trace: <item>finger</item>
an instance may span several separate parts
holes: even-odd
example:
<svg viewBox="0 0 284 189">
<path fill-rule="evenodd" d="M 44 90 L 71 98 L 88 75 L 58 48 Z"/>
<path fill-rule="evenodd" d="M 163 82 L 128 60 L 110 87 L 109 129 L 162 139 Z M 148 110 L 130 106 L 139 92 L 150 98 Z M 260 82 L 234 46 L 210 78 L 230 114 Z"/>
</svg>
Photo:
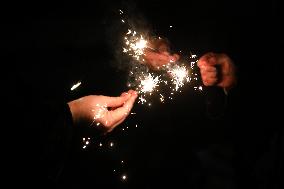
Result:
<svg viewBox="0 0 284 189">
<path fill-rule="evenodd" d="M 178 54 L 174 54 L 169 56 L 169 61 L 170 63 L 177 62 L 179 59 L 180 58 Z"/>
<path fill-rule="evenodd" d="M 129 94 L 129 92 L 125 92 L 121 93 L 120 97 L 123 97 Z"/>
<path fill-rule="evenodd" d="M 124 96 L 116 97 L 112 97 L 104 96 L 104 100 L 106 104 L 107 107 L 118 107 L 122 106 L 125 102 L 126 100 L 130 98 L 131 94 L 127 93 L 127 94 L 122 95 Z"/>
<path fill-rule="evenodd" d="M 213 66 L 201 66 L 200 71 L 205 72 L 217 72 L 217 68 Z"/>
<path fill-rule="evenodd" d="M 215 78 L 213 79 L 217 78 L 217 72 L 204 72 L 202 75 L 201 73 L 202 79 L 212 79 Z"/>
<path fill-rule="evenodd" d="M 212 86 L 216 84 L 217 80 L 217 78 L 203 78 L 205 79 L 201 79 L 203 80 L 203 84 L 206 86 Z"/>
<path fill-rule="evenodd" d="M 204 77 L 210 77 L 208 78 L 213 77 L 217 77 L 217 72 L 213 72 L 201 71 L 201 75 Z"/>
<path fill-rule="evenodd" d="M 128 94 L 132 95 L 132 94 L 137 92 L 135 91 L 131 89 L 126 92 L 124 92 L 120 95 L 122 96 L 126 96 Z M 130 97 L 130 96 L 129 95 L 129 97 Z"/>
<path fill-rule="evenodd" d="M 171 62 L 174 62 L 175 61 L 175 57 L 170 56 L 168 55 L 162 54 L 158 54 L 157 57 L 156 65 L 158 66 L 162 66 Z"/>
<path fill-rule="evenodd" d="M 180 55 L 176 54 L 173 54 L 173 56 L 174 56 L 176 61 L 178 61 L 180 59 Z"/>
<path fill-rule="evenodd" d="M 158 53 L 150 51 L 146 51 L 145 54 L 145 59 L 147 62 L 149 64 L 154 67 L 161 66 L 166 64 L 170 62 L 170 56 L 165 54 Z"/>
<path fill-rule="evenodd" d="M 106 119 L 108 120 L 109 124 L 110 125 L 114 125 L 119 122 L 123 119 L 125 119 L 130 112 L 137 97 L 137 94 L 135 93 L 133 94 L 132 94 L 130 98 L 124 103 L 124 105 L 114 110 L 108 112 Z"/>
<path fill-rule="evenodd" d="M 206 66 L 210 65 L 212 66 L 217 64 L 217 55 L 214 53 L 210 53 L 212 52 L 208 53 L 207 53 L 200 58 L 197 63 L 198 67 Z"/>
<path fill-rule="evenodd" d="M 130 93 L 132 95 L 137 95 L 137 92 L 131 89 L 127 92 Z"/>
</svg>

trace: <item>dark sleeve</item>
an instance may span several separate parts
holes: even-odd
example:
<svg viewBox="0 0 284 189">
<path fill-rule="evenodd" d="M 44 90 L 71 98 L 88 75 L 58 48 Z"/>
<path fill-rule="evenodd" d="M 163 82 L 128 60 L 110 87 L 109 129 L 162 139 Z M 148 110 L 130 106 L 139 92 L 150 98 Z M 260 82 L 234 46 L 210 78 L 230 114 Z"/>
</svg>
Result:
<svg viewBox="0 0 284 189">
<path fill-rule="evenodd" d="M 69 151 L 72 138 L 73 125 L 72 120 L 72 116 L 68 104 L 61 104 L 59 105 L 51 105 L 47 106 L 48 108 L 46 115 L 47 119 L 43 124 L 43 129 L 41 135 L 44 136 L 42 143 L 43 150 L 40 157 L 42 161 L 43 165 L 43 176 L 52 182 L 56 182 L 60 176 L 60 174 L 62 171 Z"/>
<path fill-rule="evenodd" d="M 23 156 L 19 159 L 21 164 L 19 165 L 20 173 L 19 177 L 25 178 L 25 182 L 31 183 L 35 183 L 35 180 L 40 181 L 43 183 L 52 184 L 57 182 L 63 169 L 69 151 L 73 133 L 73 129 L 72 116 L 68 105 L 61 103 L 32 103 L 29 107 L 25 107 L 25 110 L 22 115 L 21 131 L 23 131 L 17 154 L 19 156 Z"/>
<path fill-rule="evenodd" d="M 205 111 L 207 118 L 212 119 L 222 119 L 226 111 L 228 104 L 228 95 L 226 91 L 224 91 L 224 89 L 220 87 L 206 87 L 205 90 Z"/>
</svg>

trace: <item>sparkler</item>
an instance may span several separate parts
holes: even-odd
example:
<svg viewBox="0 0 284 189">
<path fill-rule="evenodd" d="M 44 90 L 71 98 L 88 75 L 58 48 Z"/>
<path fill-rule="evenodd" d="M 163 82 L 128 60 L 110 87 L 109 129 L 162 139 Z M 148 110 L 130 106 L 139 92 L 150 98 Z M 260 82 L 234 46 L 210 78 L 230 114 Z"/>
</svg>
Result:
<svg viewBox="0 0 284 189">
<path fill-rule="evenodd" d="M 135 30 L 128 29 L 128 32 L 125 34 L 124 39 L 125 46 L 123 48 L 123 52 L 134 58 L 139 61 L 145 61 L 143 57 L 145 49 L 149 48 L 152 49 L 149 45 L 148 47 L 148 42 L 142 34 L 138 34 Z"/>
<path fill-rule="evenodd" d="M 143 72 L 142 75 L 136 79 L 140 83 L 136 89 L 140 95 L 138 99 L 139 99 L 138 103 L 144 104 L 146 101 L 147 103 L 146 96 L 151 95 L 153 95 L 151 94 L 158 89 L 156 89 L 161 81 L 159 77 L 161 76 L 155 76 L 152 74 L 148 73 L 148 75 L 145 75 Z"/>
<path fill-rule="evenodd" d="M 184 66 L 174 65 L 173 67 L 168 70 L 168 72 L 171 76 L 172 78 L 171 80 L 172 82 L 175 86 L 175 91 L 179 91 L 177 90 L 182 87 L 186 83 L 190 81 L 189 73 L 188 69 Z"/>
</svg>

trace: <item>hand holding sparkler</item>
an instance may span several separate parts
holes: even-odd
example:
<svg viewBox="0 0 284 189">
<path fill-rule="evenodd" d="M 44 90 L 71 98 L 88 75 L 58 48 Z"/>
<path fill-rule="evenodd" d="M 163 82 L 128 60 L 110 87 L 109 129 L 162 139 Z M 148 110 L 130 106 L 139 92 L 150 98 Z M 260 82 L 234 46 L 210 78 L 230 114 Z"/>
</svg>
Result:
<svg viewBox="0 0 284 189">
<path fill-rule="evenodd" d="M 122 93 L 120 97 L 111 97 L 99 95 L 92 95 L 86 96 L 68 103 L 72 114 L 74 124 L 92 124 L 96 125 L 105 133 L 112 131 L 115 127 L 124 121 L 129 114 L 137 97 L 137 92 L 131 90 L 126 93 Z"/>
<path fill-rule="evenodd" d="M 219 54 L 210 52 L 204 55 L 198 60 L 198 64 L 197 64 L 200 69 L 202 81 L 205 86 L 218 86 L 223 88 L 227 90 L 233 87 L 236 83 L 236 69 L 231 59 L 225 54 Z"/>
<path fill-rule="evenodd" d="M 179 60 L 180 56 L 177 54 L 171 54 L 169 53 L 170 49 L 169 48 L 169 44 L 166 40 L 159 38 L 151 41 L 149 41 L 149 46 L 152 48 L 146 48 L 144 51 L 144 56 L 145 62 L 150 68 L 154 69 L 158 69 L 163 66 L 170 63 L 173 63 Z"/>
</svg>

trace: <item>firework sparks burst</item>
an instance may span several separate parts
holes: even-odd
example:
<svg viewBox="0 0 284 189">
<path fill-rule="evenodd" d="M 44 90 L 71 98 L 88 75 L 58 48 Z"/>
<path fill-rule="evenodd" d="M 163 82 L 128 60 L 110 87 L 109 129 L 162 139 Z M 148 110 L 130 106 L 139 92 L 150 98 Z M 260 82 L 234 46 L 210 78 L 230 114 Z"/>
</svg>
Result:
<svg viewBox="0 0 284 189">
<path fill-rule="evenodd" d="M 190 81 L 189 70 L 184 66 L 183 66 L 176 65 L 171 68 L 169 68 L 168 72 L 171 76 L 172 78 L 171 80 L 175 86 L 175 91 L 178 91 L 182 86 L 183 88 L 184 84 Z"/>
<path fill-rule="evenodd" d="M 149 93 L 153 92 L 156 87 L 160 85 L 158 85 L 160 81 L 159 78 L 159 76 L 153 77 L 155 76 L 152 76 L 149 72 L 148 76 L 145 77 L 145 79 L 141 80 L 141 84 L 138 86 L 141 88 L 141 92 L 144 93 Z"/>
<path fill-rule="evenodd" d="M 136 89 L 140 95 L 139 98 L 139 102 L 143 104 L 146 102 L 147 102 L 147 100 L 146 96 L 148 95 L 152 95 L 153 92 L 156 91 L 158 86 L 161 81 L 160 76 L 155 76 L 152 74 L 148 73 L 148 75 L 144 74 L 143 74 L 139 77 L 136 80 L 140 82 L 140 83 Z"/>
<path fill-rule="evenodd" d="M 125 46 L 123 48 L 123 52 L 134 58 L 139 61 L 144 61 L 144 59 L 143 57 L 145 48 L 151 48 L 147 46 L 148 42 L 143 35 L 139 34 L 135 31 L 130 29 L 128 29 L 128 31 L 124 37 Z"/>
</svg>

